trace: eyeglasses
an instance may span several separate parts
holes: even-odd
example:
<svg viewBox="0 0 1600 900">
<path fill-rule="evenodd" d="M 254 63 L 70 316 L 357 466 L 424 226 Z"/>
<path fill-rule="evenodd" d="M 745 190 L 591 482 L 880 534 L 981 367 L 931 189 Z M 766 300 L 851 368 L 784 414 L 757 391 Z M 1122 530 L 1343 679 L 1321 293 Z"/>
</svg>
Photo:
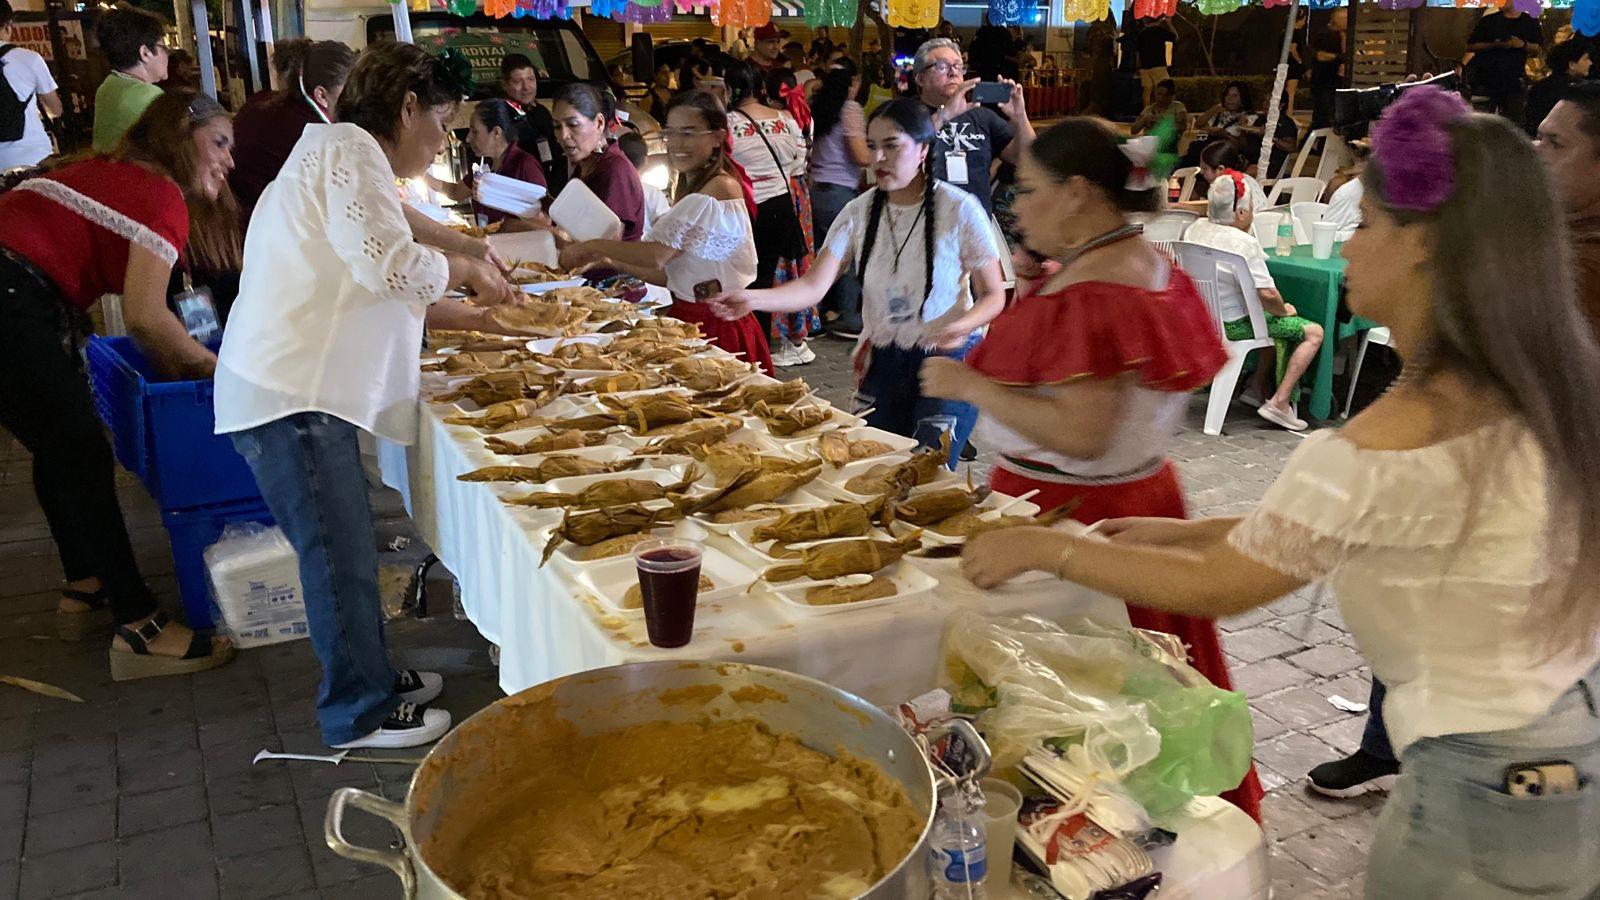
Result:
<svg viewBox="0 0 1600 900">
<path fill-rule="evenodd" d="M 705 135 L 715 133 L 709 129 L 662 129 L 661 134 L 664 140 L 669 141 L 685 141 L 701 135 Z"/>
<path fill-rule="evenodd" d="M 924 70 L 933 70 L 944 76 L 957 76 L 964 75 L 966 68 L 963 63 L 953 63 L 946 61 L 940 61 L 929 64 Z"/>
</svg>

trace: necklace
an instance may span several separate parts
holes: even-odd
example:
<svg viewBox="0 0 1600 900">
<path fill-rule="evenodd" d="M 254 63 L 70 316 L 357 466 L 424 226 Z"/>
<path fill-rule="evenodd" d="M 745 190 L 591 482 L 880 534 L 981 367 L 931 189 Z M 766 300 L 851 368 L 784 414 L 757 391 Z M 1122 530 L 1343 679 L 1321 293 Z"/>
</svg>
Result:
<svg viewBox="0 0 1600 900">
<path fill-rule="evenodd" d="M 1064 269 L 1091 252 L 1109 245 L 1142 234 L 1143 225 L 1136 223 L 1129 223 L 1097 236 L 1078 246 L 1070 248 L 1061 256 L 1056 259 Z"/>
<path fill-rule="evenodd" d="M 899 214 L 892 207 L 888 210 L 891 241 L 896 243 L 896 247 L 892 261 L 892 272 L 897 274 L 899 260 L 915 233 L 923 213 L 923 207 L 919 204 L 917 211 L 903 239 L 899 238 L 898 231 Z"/>
<path fill-rule="evenodd" d="M 1387 395 L 1414 383 L 1427 375 L 1432 367 L 1433 352 L 1431 343 L 1420 346 L 1412 355 L 1410 359 L 1403 362 L 1402 372 L 1385 388 L 1382 395 Z"/>
</svg>

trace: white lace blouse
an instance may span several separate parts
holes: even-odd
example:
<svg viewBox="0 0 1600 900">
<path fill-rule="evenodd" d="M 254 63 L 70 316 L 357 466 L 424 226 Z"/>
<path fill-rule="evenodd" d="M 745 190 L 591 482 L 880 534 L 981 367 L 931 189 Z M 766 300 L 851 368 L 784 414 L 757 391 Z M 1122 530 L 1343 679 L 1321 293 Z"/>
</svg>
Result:
<svg viewBox="0 0 1600 900">
<path fill-rule="evenodd" d="M 1502 422 L 1430 447 L 1400 452 L 1359 449 L 1333 430 L 1312 434 L 1297 450 L 1256 511 L 1233 530 L 1229 542 L 1244 555 L 1284 573 L 1311 580 L 1324 578 L 1373 673 L 1389 686 L 1384 712 L 1396 752 L 1422 737 L 1517 728 L 1535 719 L 1600 659 L 1600 645 L 1591 640 L 1551 656 L 1544 639 L 1559 625 L 1535 615 L 1565 588 L 1572 569 L 1571 515 L 1552 509 L 1542 448 L 1520 423 Z"/>
<path fill-rule="evenodd" d="M 675 301 L 695 301 L 695 285 L 711 280 L 720 283 L 718 292 L 742 289 L 755 280 L 757 257 L 749 215 L 742 199 L 718 200 L 705 194 L 693 193 L 681 198 L 653 223 L 643 240 L 664 244 L 682 252 L 665 265 L 669 289 Z"/>
<path fill-rule="evenodd" d="M 257 202 L 246 238 L 239 295 L 231 311 L 219 357 L 215 384 L 216 433 L 237 432 L 305 411 L 332 414 L 378 436 L 409 444 L 415 437 L 419 378 L 417 362 L 426 307 L 440 298 L 448 285 L 448 264 L 442 252 L 416 243 L 404 218 L 392 169 L 374 137 L 355 124 L 309 124 L 280 172 Z"/>
</svg>

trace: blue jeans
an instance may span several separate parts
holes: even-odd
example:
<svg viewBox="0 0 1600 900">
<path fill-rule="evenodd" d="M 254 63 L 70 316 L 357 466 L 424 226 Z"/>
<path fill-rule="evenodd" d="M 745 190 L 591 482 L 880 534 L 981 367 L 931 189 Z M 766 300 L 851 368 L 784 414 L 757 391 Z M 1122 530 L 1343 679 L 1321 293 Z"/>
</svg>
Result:
<svg viewBox="0 0 1600 900">
<path fill-rule="evenodd" d="M 311 641 L 324 673 L 317 697 L 317 718 L 324 740 L 331 745 L 350 742 L 375 730 L 399 704 L 394 672 L 387 653 L 378 583 L 378 565 L 371 511 L 354 425 L 324 413 L 300 413 L 232 435 L 234 445 L 248 463 L 272 513 L 298 555 Z"/>
<path fill-rule="evenodd" d="M 923 361 L 935 354 L 962 360 L 979 340 L 975 334 L 964 347 L 945 354 L 919 347 L 906 349 L 891 345 L 870 347 L 871 358 L 855 395 L 855 410 L 875 408 L 866 418 L 867 425 L 917 440 L 924 447 L 938 447 L 941 434 L 948 429 L 951 433 L 952 443 L 948 467 L 954 471 L 960 455 L 976 424 L 978 409 L 971 404 L 923 396 L 920 385 L 920 371 Z"/>
<path fill-rule="evenodd" d="M 1402 752 L 1402 770 L 1374 831 L 1365 889 L 1368 900 L 1488 900 L 1532 896 L 1570 900 L 1600 896 L 1600 671 L 1599 667 L 1560 696 L 1548 711 L 1524 727 L 1494 732 L 1449 735 L 1418 740 Z M 1559 761 L 1575 766 L 1582 789 L 1570 794 L 1515 798 L 1505 791 L 1508 769 Z"/>
<path fill-rule="evenodd" d="M 836 313 L 839 327 L 850 326 L 858 328 L 861 323 L 861 288 L 853 267 L 841 272 L 818 306 L 822 311 Z M 852 188 L 834 184 L 818 182 L 811 187 L 815 243 L 820 248 L 839 213 L 858 193 Z"/>
</svg>

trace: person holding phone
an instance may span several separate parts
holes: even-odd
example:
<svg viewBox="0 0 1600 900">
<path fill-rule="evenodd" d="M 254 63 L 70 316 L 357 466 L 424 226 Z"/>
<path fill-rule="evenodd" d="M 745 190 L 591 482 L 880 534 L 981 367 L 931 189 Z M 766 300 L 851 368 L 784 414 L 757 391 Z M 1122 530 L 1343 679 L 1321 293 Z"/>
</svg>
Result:
<svg viewBox="0 0 1600 900">
<path fill-rule="evenodd" d="M 1033 140 L 1035 133 L 1027 115 L 1022 91 L 1016 82 L 1002 78 L 997 84 L 1010 87 L 1005 98 L 991 97 L 1004 112 L 1003 116 L 967 95 L 980 86 L 979 78 L 967 79 L 959 44 L 950 39 L 937 38 L 923 43 L 916 51 L 913 62 L 913 72 L 920 100 L 930 112 L 938 136 L 929 148 L 934 177 L 972 194 L 987 213 L 993 210 L 990 184 L 992 164 L 997 159 L 1016 164 L 1022 150 Z"/>
<path fill-rule="evenodd" d="M 1005 302 L 996 242 L 983 208 L 966 192 L 934 178 L 932 171 L 935 134 L 926 106 L 913 98 L 898 98 L 879 107 L 868 122 L 867 141 L 877 185 L 845 206 L 834 222 L 811 268 L 801 278 L 767 290 L 733 290 L 711 301 L 724 318 L 741 318 L 756 310 L 778 313 L 804 309 L 818 302 L 843 271 L 853 270 L 862 287 L 862 331 L 857 353 L 857 410 L 869 409 L 867 424 L 935 446 L 944 430 L 952 433 L 952 468 L 975 423 L 978 411 L 971 404 L 924 396 L 916 378 L 924 360 L 936 355 L 961 360 L 978 341 L 977 331 L 1000 314 Z"/>
<path fill-rule="evenodd" d="M 668 313 L 681 320 L 697 323 L 712 343 L 757 365 L 769 376 L 774 370 L 766 336 L 753 314 L 720 318 L 704 301 L 729 290 L 738 291 L 756 280 L 757 254 L 751 223 L 755 203 L 747 186 L 743 183 L 727 149 L 728 118 L 720 101 L 708 91 L 694 90 L 677 95 L 669 104 L 663 134 L 674 175 L 671 185 L 672 206 L 654 222 L 641 241 L 595 240 L 571 243 L 562 250 L 560 261 L 565 268 L 597 263 L 669 288 L 674 302 Z"/>
</svg>

